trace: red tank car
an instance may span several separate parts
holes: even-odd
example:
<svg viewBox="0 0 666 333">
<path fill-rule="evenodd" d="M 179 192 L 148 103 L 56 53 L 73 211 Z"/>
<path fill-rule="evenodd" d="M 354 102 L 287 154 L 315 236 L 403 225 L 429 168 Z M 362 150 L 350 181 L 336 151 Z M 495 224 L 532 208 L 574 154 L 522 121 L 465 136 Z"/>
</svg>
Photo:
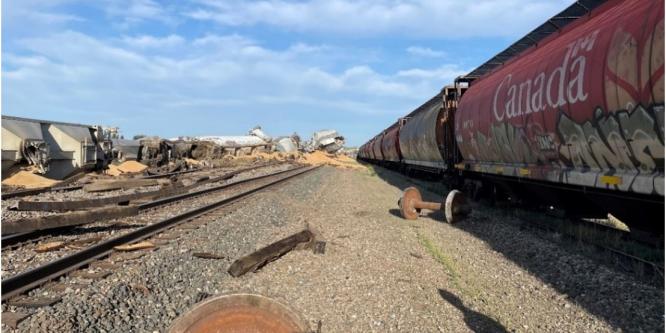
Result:
<svg viewBox="0 0 666 333">
<path fill-rule="evenodd" d="M 664 197 L 664 0 L 629 0 L 624 1 L 609 1 L 542 41 L 535 47 L 514 58 L 494 71 L 474 81 L 461 100 L 455 115 L 456 142 L 463 159 L 456 167 L 463 170 L 616 191 Z"/>
</svg>

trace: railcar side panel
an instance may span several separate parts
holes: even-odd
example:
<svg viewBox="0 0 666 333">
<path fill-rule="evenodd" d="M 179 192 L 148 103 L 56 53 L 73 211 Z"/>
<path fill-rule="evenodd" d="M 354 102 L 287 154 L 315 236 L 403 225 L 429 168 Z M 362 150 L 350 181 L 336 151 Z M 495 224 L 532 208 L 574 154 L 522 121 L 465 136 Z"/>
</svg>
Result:
<svg viewBox="0 0 666 333">
<path fill-rule="evenodd" d="M 455 119 L 456 142 L 464 160 L 456 166 L 465 170 L 649 195 L 664 196 L 664 0 L 628 0 L 610 2 L 595 9 L 591 15 L 569 25 L 559 33 L 494 72 L 474 81 L 460 102 Z M 412 155 L 416 149 L 415 139 L 432 144 L 432 139 L 427 136 L 428 130 L 418 122 L 405 127 L 404 154 L 406 159 L 431 160 L 430 156 Z"/>
<path fill-rule="evenodd" d="M 382 148 L 383 156 L 385 161 L 396 162 L 401 162 L 401 154 L 399 144 L 399 128 L 400 130 L 399 121 L 387 129 L 382 139 Z"/>
<path fill-rule="evenodd" d="M 442 126 L 442 120 L 443 112 L 441 95 L 438 95 L 439 101 L 432 103 L 422 111 L 414 114 L 406 120 L 399 133 L 399 147 L 405 164 L 417 165 L 439 169 L 446 169 L 446 165 L 438 146 L 438 139 L 437 134 L 442 132 L 436 128 Z"/>
</svg>

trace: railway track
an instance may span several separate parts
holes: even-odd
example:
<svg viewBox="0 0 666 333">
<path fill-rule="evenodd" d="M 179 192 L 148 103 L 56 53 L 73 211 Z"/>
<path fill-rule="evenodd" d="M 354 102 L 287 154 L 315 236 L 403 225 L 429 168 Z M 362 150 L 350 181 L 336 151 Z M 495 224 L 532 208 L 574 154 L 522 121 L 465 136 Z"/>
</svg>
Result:
<svg viewBox="0 0 666 333">
<path fill-rule="evenodd" d="M 243 181 L 243 185 L 259 181 L 259 185 L 249 187 L 240 192 L 227 197 L 215 200 L 170 217 L 165 218 L 115 237 L 101 241 L 84 249 L 2 280 L 2 298 L 3 302 L 24 292 L 39 286 L 58 277 L 86 266 L 97 260 L 108 256 L 114 252 L 114 247 L 143 240 L 173 228 L 178 227 L 185 223 L 200 224 L 208 222 L 207 216 L 215 218 L 216 211 L 224 207 L 265 189 L 281 184 L 288 180 L 312 171 L 319 167 L 307 167 L 303 166 L 253 178 Z M 163 200 L 177 200 L 168 197 Z M 157 207 L 152 204 L 145 208 Z M 260 182 L 268 179 L 268 182 Z M 211 189 L 207 193 L 213 192 Z"/>
<path fill-rule="evenodd" d="M 0 200 L 5 200 L 22 197 L 36 195 L 49 192 L 67 192 L 82 189 L 84 185 L 67 185 L 70 183 L 75 182 L 82 177 L 76 177 L 76 179 L 66 180 L 55 186 L 44 187 L 38 188 L 17 190 L 4 193 L 0 196 Z M 154 174 L 138 177 L 135 179 L 153 179 L 166 178 L 186 174 L 200 172 L 211 171 L 206 169 L 192 169 L 188 170 L 178 171 L 159 174 Z"/>
<path fill-rule="evenodd" d="M 259 176 L 244 180 L 230 183 L 219 186 L 210 187 L 206 189 L 170 196 L 165 198 L 161 198 L 137 205 L 139 212 L 159 207 L 171 203 L 218 191 L 234 186 L 260 179 L 265 178 L 265 176 Z M 65 227 L 59 228 L 21 232 L 2 236 L 2 249 L 12 249 L 24 245 L 24 243 L 31 243 L 49 238 L 52 234 L 63 234 L 73 227 Z M 263 168 L 280 165 L 285 163 L 269 163 L 256 166 L 244 168 L 225 173 L 217 177 L 211 178 L 206 181 L 194 184 L 189 188 L 192 189 L 206 184 L 228 180 L 242 173 L 252 171 Z M 94 202 L 94 199 L 80 202 L 83 206 L 88 202 Z M 66 204 L 71 202 L 65 201 L 63 202 L 55 202 L 55 204 Z M 46 208 L 53 208 L 46 205 Z"/>
<path fill-rule="evenodd" d="M 663 241 L 641 235 L 636 236 L 629 232 L 605 225 L 580 219 L 561 219 L 553 218 L 546 221 L 532 219 L 528 220 L 523 217 L 518 218 L 523 222 L 519 227 L 558 236 L 557 238 L 564 239 L 572 244 L 584 244 L 590 246 L 599 252 L 603 253 L 604 261 L 617 266 L 629 273 L 635 273 L 641 276 L 657 276 L 663 279 L 664 273 L 663 260 L 664 262 Z"/>
</svg>

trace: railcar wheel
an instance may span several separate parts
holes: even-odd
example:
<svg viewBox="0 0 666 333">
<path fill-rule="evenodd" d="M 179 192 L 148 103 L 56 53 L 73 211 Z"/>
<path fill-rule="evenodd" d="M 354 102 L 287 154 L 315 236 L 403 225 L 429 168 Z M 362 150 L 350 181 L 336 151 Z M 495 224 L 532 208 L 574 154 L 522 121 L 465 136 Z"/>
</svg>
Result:
<svg viewBox="0 0 666 333">
<path fill-rule="evenodd" d="M 457 222 L 461 220 L 470 213 L 470 208 L 468 204 L 463 193 L 457 190 L 453 190 L 447 195 L 443 205 L 445 217 L 448 223 L 452 224 Z"/>
<path fill-rule="evenodd" d="M 170 333 L 232 332 L 309 332 L 308 326 L 301 316 L 286 306 L 274 300 L 261 295 L 247 294 L 233 294 L 211 298 L 197 304 L 189 311 L 181 315 L 172 325 L 169 330 Z"/>
<path fill-rule="evenodd" d="M 419 190 L 414 187 L 409 187 L 404 190 L 401 198 L 398 203 L 399 204 L 400 212 L 402 217 L 409 220 L 413 220 L 417 219 L 420 214 L 421 209 L 415 208 L 414 203 L 422 200 Z"/>
</svg>

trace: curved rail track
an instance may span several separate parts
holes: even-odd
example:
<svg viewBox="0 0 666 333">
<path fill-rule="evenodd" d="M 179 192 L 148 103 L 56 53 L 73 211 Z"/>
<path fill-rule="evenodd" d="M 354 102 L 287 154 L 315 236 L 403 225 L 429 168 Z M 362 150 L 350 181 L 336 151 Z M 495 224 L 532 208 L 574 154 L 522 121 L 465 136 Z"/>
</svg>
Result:
<svg viewBox="0 0 666 333">
<path fill-rule="evenodd" d="M 2 302 L 6 300 L 43 284 L 67 273 L 86 266 L 96 260 L 106 257 L 114 251 L 114 247 L 143 240 L 159 233 L 187 222 L 194 222 L 219 209 L 262 190 L 281 184 L 288 180 L 314 170 L 319 166 L 307 167 L 303 166 L 237 182 L 233 184 L 248 183 L 271 177 L 277 177 L 277 179 L 248 189 L 228 197 L 189 210 L 185 212 L 136 229 L 122 235 L 102 241 L 89 247 L 51 262 L 23 272 L 2 280 Z M 175 198 L 164 198 L 165 201 L 178 200 Z M 153 207 L 158 203 L 152 203 L 145 207 Z M 202 190 L 210 193 L 212 189 Z"/>
</svg>

